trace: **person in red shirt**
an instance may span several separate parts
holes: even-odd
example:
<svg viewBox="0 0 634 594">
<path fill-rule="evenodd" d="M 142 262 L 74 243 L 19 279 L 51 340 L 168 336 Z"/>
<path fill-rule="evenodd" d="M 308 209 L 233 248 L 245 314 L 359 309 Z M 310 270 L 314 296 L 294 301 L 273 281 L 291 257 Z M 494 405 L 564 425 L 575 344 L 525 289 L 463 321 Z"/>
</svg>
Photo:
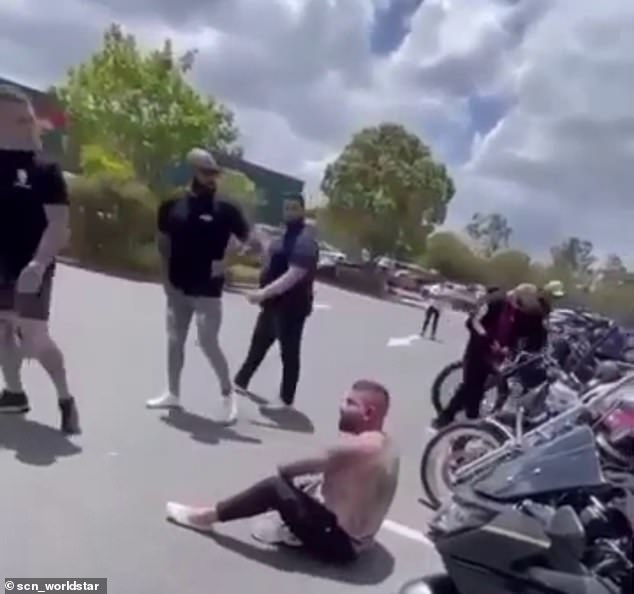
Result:
<svg viewBox="0 0 634 594">
<path fill-rule="evenodd" d="M 439 429 L 451 423 L 460 411 L 464 411 L 469 419 L 478 418 L 481 404 L 484 396 L 487 379 L 504 360 L 512 350 L 516 349 L 521 341 L 523 350 L 534 351 L 540 350 L 546 342 L 546 331 L 538 289 L 534 285 L 525 283 L 508 292 L 499 291 L 488 294 L 473 315 L 469 316 L 466 324 L 470 334 L 463 358 L 463 380 L 446 409 L 433 422 L 433 426 Z"/>
</svg>

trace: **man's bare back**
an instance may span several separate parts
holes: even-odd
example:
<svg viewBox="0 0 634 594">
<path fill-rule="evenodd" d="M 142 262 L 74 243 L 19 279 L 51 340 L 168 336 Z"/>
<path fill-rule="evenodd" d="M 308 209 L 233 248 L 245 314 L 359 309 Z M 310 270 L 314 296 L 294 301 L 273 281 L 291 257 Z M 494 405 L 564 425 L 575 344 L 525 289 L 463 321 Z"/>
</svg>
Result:
<svg viewBox="0 0 634 594">
<path fill-rule="evenodd" d="M 399 455 L 391 439 L 382 432 L 369 431 L 358 435 L 348 435 L 342 436 L 341 442 L 329 451 L 321 487 L 321 492 L 325 506 L 336 515 L 340 526 L 354 539 L 361 542 L 371 541 L 380 528 L 394 498 L 398 479 L 399 467 Z"/>
</svg>

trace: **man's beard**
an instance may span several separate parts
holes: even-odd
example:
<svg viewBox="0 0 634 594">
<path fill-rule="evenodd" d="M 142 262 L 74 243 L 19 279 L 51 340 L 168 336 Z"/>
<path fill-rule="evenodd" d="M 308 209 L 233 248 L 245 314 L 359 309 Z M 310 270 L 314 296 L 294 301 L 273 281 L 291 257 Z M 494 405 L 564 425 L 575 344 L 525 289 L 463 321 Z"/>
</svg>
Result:
<svg viewBox="0 0 634 594">
<path fill-rule="evenodd" d="M 357 428 L 356 424 L 353 419 L 348 418 L 350 417 L 341 416 L 339 420 L 339 431 L 346 433 L 357 433 Z"/>
<path fill-rule="evenodd" d="M 0 150 L 19 151 L 31 151 L 36 152 L 42 150 L 42 143 L 36 135 L 31 136 L 19 136 L 5 135 L 0 132 Z"/>
</svg>

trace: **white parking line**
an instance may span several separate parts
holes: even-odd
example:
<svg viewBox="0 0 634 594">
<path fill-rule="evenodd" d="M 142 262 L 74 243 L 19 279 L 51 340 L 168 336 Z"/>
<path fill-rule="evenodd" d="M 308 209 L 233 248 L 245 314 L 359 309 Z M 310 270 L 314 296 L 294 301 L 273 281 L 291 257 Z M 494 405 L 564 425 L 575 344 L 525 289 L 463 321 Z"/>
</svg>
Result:
<svg viewBox="0 0 634 594">
<path fill-rule="evenodd" d="M 383 522 L 382 529 L 389 531 L 403 537 L 420 543 L 433 548 L 435 546 L 430 539 L 425 536 L 422 532 L 404 525 L 388 519 Z"/>
<path fill-rule="evenodd" d="M 330 310 L 331 308 L 332 307 L 328 304 L 322 303 L 315 303 L 314 305 L 314 309 L 317 310 Z"/>
<path fill-rule="evenodd" d="M 386 346 L 390 347 L 394 347 L 411 346 L 415 342 L 421 338 L 419 334 L 414 334 L 409 336 L 401 337 L 393 337 L 389 339 Z"/>
</svg>

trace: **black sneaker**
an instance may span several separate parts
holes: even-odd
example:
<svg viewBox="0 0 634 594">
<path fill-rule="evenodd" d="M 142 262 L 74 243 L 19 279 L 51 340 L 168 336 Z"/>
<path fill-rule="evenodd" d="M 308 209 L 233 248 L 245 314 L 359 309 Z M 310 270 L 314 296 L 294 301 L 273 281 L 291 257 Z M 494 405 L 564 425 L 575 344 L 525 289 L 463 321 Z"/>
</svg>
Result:
<svg viewBox="0 0 634 594">
<path fill-rule="evenodd" d="M 5 389 L 0 393 L 0 414 L 17 413 L 27 413 L 30 409 L 28 398 L 24 392 L 11 392 Z"/>
<path fill-rule="evenodd" d="M 81 433 L 79 422 L 79 415 L 74 398 L 59 400 L 59 407 L 61 415 L 61 429 L 63 433 L 71 435 Z"/>
<path fill-rule="evenodd" d="M 431 425 L 432 429 L 436 431 L 440 431 L 450 425 L 454 421 L 441 413 L 439 416 L 432 420 Z"/>
<path fill-rule="evenodd" d="M 240 381 L 239 378 L 235 378 L 233 383 L 233 387 L 235 391 L 239 394 L 243 396 L 247 396 L 250 394 L 249 393 L 246 382 Z"/>
</svg>

